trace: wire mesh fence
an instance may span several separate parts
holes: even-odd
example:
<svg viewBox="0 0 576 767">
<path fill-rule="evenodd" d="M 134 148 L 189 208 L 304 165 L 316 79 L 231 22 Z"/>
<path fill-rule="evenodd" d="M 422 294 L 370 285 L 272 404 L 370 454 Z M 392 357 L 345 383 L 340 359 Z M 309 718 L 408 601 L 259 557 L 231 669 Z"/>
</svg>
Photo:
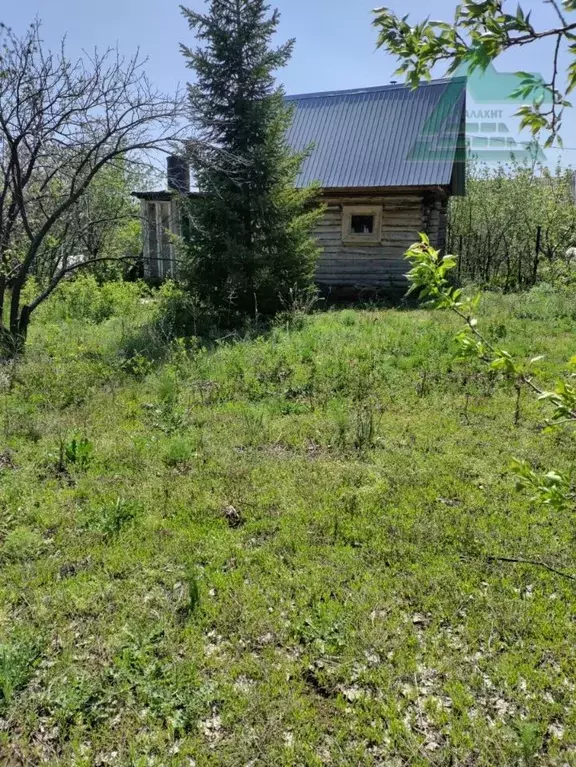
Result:
<svg viewBox="0 0 576 767">
<path fill-rule="evenodd" d="M 576 206 L 572 192 L 572 174 L 558 170 L 555 175 L 544 170 L 540 176 L 535 175 L 534 169 L 516 165 L 506 170 L 478 168 L 468 181 L 468 195 L 464 198 L 455 198 L 451 201 L 447 229 L 447 251 L 459 256 L 459 277 L 462 282 L 472 282 L 509 291 L 528 289 L 541 279 L 549 279 L 552 272 L 560 270 L 576 258 Z"/>
</svg>

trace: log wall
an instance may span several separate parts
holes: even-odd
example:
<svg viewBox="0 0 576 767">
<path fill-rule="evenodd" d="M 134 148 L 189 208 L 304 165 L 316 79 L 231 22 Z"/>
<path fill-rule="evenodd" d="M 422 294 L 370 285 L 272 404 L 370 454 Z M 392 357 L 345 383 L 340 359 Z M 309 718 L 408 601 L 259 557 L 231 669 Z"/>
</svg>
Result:
<svg viewBox="0 0 576 767">
<path fill-rule="evenodd" d="M 405 290 L 407 283 L 405 275 L 409 267 L 404 257 L 406 250 L 419 239 L 419 232 L 426 232 L 435 246 L 444 247 L 446 205 L 444 199 L 422 193 L 416 194 L 330 198 L 324 198 L 326 211 L 315 232 L 322 250 L 317 269 L 317 282 L 329 288 L 346 287 L 387 290 Z M 379 206 L 383 207 L 381 244 L 348 245 L 342 242 L 342 219 L 344 206 Z"/>
<path fill-rule="evenodd" d="M 404 257 L 406 250 L 419 239 L 419 232 L 426 232 L 436 247 L 444 249 L 446 234 L 446 193 L 418 192 L 390 192 L 374 195 L 365 192 L 361 194 L 347 193 L 341 196 L 325 194 L 323 201 L 327 208 L 315 231 L 321 250 L 317 271 L 317 283 L 330 290 L 341 287 L 365 290 L 404 291 L 407 285 L 406 274 L 409 267 Z M 182 235 L 178 201 L 142 201 L 145 272 L 147 277 L 160 280 L 173 275 L 176 270 L 174 245 L 168 234 Z M 344 244 L 342 231 L 343 209 L 348 206 L 382 206 L 381 241 L 377 243 Z"/>
</svg>

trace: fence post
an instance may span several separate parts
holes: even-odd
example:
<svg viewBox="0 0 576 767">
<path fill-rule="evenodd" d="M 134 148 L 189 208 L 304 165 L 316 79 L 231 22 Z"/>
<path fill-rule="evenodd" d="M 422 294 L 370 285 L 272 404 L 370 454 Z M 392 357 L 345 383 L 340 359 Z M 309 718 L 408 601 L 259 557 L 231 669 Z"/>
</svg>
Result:
<svg viewBox="0 0 576 767">
<path fill-rule="evenodd" d="M 542 227 L 538 225 L 537 229 L 536 242 L 536 246 L 534 262 L 533 267 L 532 284 L 535 285 L 537 281 L 538 272 L 540 257 L 541 250 L 542 232 Z"/>
</svg>

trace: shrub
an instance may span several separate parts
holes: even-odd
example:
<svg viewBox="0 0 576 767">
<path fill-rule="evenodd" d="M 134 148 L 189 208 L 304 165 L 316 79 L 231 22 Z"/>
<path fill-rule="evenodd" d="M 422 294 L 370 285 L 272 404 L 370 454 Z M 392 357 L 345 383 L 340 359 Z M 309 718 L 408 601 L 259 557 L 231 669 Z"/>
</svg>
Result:
<svg viewBox="0 0 576 767">
<path fill-rule="evenodd" d="M 138 517 L 142 514 L 142 506 L 137 502 L 118 497 L 115 502 L 98 509 L 91 513 L 88 523 L 88 528 L 103 535 L 106 539 L 118 535 L 124 528 L 128 526 Z"/>
<path fill-rule="evenodd" d="M 576 320 L 576 289 L 556 287 L 548 283 L 542 283 L 532 289 L 523 297 L 522 301 L 515 304 L 512 313 L 517 317 L 523 319 L 550 320 L 561 319 L 571 319 Z"/>
<path fill-rule="evenodd" d="M 94 323 L 100 323 L 113 316 L 132 317 L 135 313 L 139 302 L 142 298 L 149 297 L 149 291 L 143 283 L 112 282 L 99 285 L 93 275 L 83 275 L 76 278 L 63 282 L 48 301 L 39 311 L 40 317 L 46 321 L 60 321 L 81 320 Z"/>
<path fill-rule="evenodd" d="M 86 438 L 79 438 L 74 437 L 68 444 L 61 443 L 61 453 L 60 462 L 61 466 L 68 466 L 72 465 L 85 470 L 93 460 L 93 444 Z"/>
<path fill-rule="evenodd" d="M 181 466 L 185 464 L 191 459 L 193 452 L 193 447 L 190 442 L 186 437 L 176 435 L 172 437 L 168 443 L 163 456 L 164 463 L 168 466 L 173 467 Z"/>
<path fill-rule="evenodd" d="M 11 642 L 0 644 L 0 713 L 4 713 L 16 693 L 25 687 L 32 674 L 40 654 L 40 646 L 38 638 L 33 636 L 31 631 L 30 635 L 26 634 L 12 638 Z"/>
<path fill-rule="evenodd" d="M 157 334 L 169 340 L 180 337 L 185 337 L 201 335 L 210 335 L 216 325 L 215 316 L 206 306 L 202 304 L 195 293 L 184 290 L 181 286 L 169 280 L 160 287 L 158 308 L 154 328 Z"/>
<path fill-rule="evenodd" d="M 39 533 L 26 527 L 18 527 L 8 533 L 0 550 L 2 559 L 9 561 L 21 561 L 33 559 L 39 555 L 46 547 L 46 543 Z"/>
</svg>

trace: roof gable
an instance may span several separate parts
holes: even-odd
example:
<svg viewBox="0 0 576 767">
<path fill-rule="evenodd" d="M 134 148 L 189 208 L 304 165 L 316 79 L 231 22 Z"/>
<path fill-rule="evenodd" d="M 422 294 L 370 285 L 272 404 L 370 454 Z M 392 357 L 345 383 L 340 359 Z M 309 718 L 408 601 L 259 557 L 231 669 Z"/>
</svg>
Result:
<svg viewBox="0 0 576 767">
<path fill-rule="evenodd" d="M 424 83 L 415 90 L 401 84 L 368 89 L 287 96 L 287 102 L 294 105 L 294 118 L 287 135 L 288 144 L 297 152 L 313 146 L 310 156 L 305 161 L 297 182 L 300 187 L 316 181 L 324 188 L 342 188 L 454 186 L 456 191 L 460 188 L 465 172 L 465 131 L 466 77 Z"/>
</svg>

